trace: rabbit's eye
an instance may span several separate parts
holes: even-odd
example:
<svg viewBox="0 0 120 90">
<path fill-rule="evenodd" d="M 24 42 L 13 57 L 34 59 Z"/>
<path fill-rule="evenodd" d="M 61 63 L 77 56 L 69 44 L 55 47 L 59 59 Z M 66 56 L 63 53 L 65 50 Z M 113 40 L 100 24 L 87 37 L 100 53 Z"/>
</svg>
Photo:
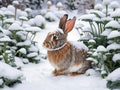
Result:
<svg viewBox="0 0 120 90">
<path fill-rule="evenodd" d="M 58 36 L 54 35 L 53 38 L 53 40 L 58 40 Z"/>
</svg>

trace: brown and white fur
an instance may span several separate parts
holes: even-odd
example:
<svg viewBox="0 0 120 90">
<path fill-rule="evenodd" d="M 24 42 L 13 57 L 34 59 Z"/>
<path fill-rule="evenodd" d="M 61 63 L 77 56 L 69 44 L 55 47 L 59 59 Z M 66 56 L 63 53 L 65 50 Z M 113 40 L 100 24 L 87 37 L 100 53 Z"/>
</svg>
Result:
<svg viewBox="0 0 120 90">
<path fill-rule="evenodd" d="M 55 69 L 53 72 L 53 73 L 55 76 L 67 74 L 71 76 L 75 76 L 76 75 L 85 73 L 85 71 L 90 67 L 90 63 L 91 62 L 87 61 L 86 62 L 87 50 L 83 48 L 78 48 L 71 43 L 72 42 L 67 41 L 67 37 L 68 33 L 69 32 L 73 29 L 76 19 L 74 16 L 73 19 L 71 19 L 67 20 L 68 16 L 66 13 L 60 20 L 59 25 L 59 29 L 53 32 L 49 32 L 46 38 L 43 43 L 44 47 L 45 47 L 49 50 L 47 51 L 48 55 L 48 59 L 51 64 L 52 64 Z M 84 47 L 86 47 L 85 44 Z"/>
</svg>

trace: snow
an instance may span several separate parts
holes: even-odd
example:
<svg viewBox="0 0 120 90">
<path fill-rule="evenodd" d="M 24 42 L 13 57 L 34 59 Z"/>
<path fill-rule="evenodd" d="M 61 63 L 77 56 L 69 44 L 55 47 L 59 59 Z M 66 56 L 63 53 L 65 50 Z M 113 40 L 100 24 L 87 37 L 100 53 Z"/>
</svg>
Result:
<svg viewBox="0 0 120 90">
<path fill-rule="evenodd" d="M 54 12 L 57 17 L 60 18 L 65 14 L 69 14 L 65 11 L 63 10 L 59 10 Z"/>
<path fill-rule="evenodd" d="M 111 73 L 110 73 L 106 79 L 111 81 L 115 81 L 120 80 L 120 68 L 118 68 L 115 70 Z"/>
<path fill-rule="evenodd" d="M 14 30 L 16 31 L 19 30 L 17 31 L 22 30 L 24 29 L 17 23 L 13 23 L 9 28 L 9 30 L 14 31 Z"/>
<path fill-rule="evenodd" d="M 54 77 L 51 73 L 53 70 L 53 68 L 48 61 L 43 61 L 39 64 L 29 64 L 24 66 L 22 70 L 23 73 L 26 78 L 26 80 L 21 83 L 23 84 L 19 84 L 13 87 L 12 89 L 7 87 L 4 89 L 1 90 L 81 90 L 79 89 L 84 90 L 110 90 L 105 87 L 106 82 L 103 78 L 102 80 L 98 74 L 97 76 L 97 73 L 92 70 L 88 71 L 86 74 L 75 76 L 76 77 L 64 76 L 65 75 Z M 90 76 L 86 75 L 89 74 L 90 74 Z"/>
<path fill-rule="evenodd" d="M 25 11 L 29 13 L 33 12 L 32 11 L 32 9 L 30 8 L 26 8 Z"/>
<path fill-rule="evenodd" d="M 13 68 L 7 64 L 3 63 L 5 62 L 0 62 L 0 77 L 3 77 L 11 80 L 15 80 L 23 76 L 22 72 L 14 68 Z"/>
<path fill-rule="evenodd" d="M 8 11 L 14 12 L 15 9 L 13 5 L 8 5 L 7 8 Z"/>
<path fill-rule="evenodd" d="M 26 40 L 26 35 L 27 33 L 23 31 L 20 31 L 15 34 L 23 40 Z"/>
<path fill-rule="evenodd" d="M 91 32 L 91 31 L 90 27 L 84 27 L 82 31 L 85 32 Z"/>
<path fill-rule="evenodd" d="M 2 12 L 3 11 L 6 11 L 8 9 L 5 7 L 1 7 Z"/>
<path fill-rule="evenodd" d="M 108 14 L 112 13 L 113 11 L 114 10 L 109 8 L 109 9 L 104 8 L 102 11 L 104 13 L 108 12 Z"/>
<path fill-rule="evenodd" d="M 120 37 L 120 32 L 116 30 L 113 31 L 109 34 L 107 38 L 110 39 L 118 37 Z"/>
<path fill-rule="evenodd" d="M 103 12 L 94 10 L 90 10 L 90 13 L 93 14 L 94 14 L 98 17 L 99 15 L 99 18 L 101 18 L 105 17 L 105 14 Z M 97 15 L 96 15 L 96 14 L 97 14 Z"/>
<path fill-rule="evenodd" d="M 94 18 L 93 21 L 97 22 L 101 22 L 101 19 L 99 18 Z"/>
<path fill-rule="evenodd" d="M 93 56 L 98 56 L 98 55 L 97 51 L 93 53 Z"/>
<path fill-rule="evenodd" d="M 51 5 L 53 3 L 50 1 L 48 1 L 47 4 Z"/>
<path fill-rule="evenodd" d="M 10 11 L 6 11 L 5 10 L 4 15 L 8 15 L 13 16 L 14 14 L 14 13 Z"/>
<path fill-rule="evenodd" d="M 35 52 L 28 54 L 27 57 L 31 58 L 34 57 L 35 57 L 39 54 L 36 52 Z"/>
<path fill-rule="evenodd" d="M 114 43 L 111 44 L 107 46 L 107 50 L 115 50 L 120 49 L 120 44 Z"/>
<path fill-rule="evenodd" d="M 113 30 L 109 29 L 105 29 L 107 30 L 103 31 L 101 35 L 104 36 L 108 36 L 111 32 Z"/>
<path fill-rule="evenodd" d="M 38 56 L 34 57 L 35 60 L 38 61 L 36 60 L 40 61 L 41 59 L 41 55 L 36 55 Z"/>
<path fill-rule="evenodd" d="M 10 50 L 6 50 L 5 53 L 10 54 L 12 52 Z"/>
<path fill-rule="evenodd" d="M 28 19 L 28 18 L 24 16 L 20 16 L 19 19 L 25 21 L 29 20 Z"/>
<path fill-rule="evenodd" d="M 15 58 L 15 63 L 17 67 L 18 68 L 22 68 L 24 65 L 22 61 L 22 58 L 16 57 Z"/>
<path fill-rule="evenodd" d="M 100 20 L 102 21 L 105 22 L 108 21 L 106 22 L 111 21 L 114 19 L 112 18 L 108 16 L 109 17 L 104 17 Z"/>
<path fill-rule="evenodd" d="M 118 9 L 113 12 L 111 12 L 110 16 L 113 17 L 119 18 L 120 16 L 120 12 L 119 14 L 120 10 L 120 9 Z"/>
<path fill-rule="evenodd" d="M 70 41 L 71 44 L 76 48 L 81 50 L 84 49 L 86 51 L 88 51 L 88 47 L 82 42 L 76 42 L 78 41 L 74 42 L 76 41 Z"/>
<path fill-rule="evenodd" d="M 30 46 L 31 45 L 31 41 L 29 40 L 25 40 L 27 41 L 17 43 L 17 46 Z"/>
<path fill-rule="evenodd" d="M 42 30 L 38 27 L 27 27 L 26 29 L 25 27 L 25 31 L 32 32 L 40 32 Z"/>
<path fill-rule="evenodd" d="M 99 62 L 97 60 L 91 57 L 90 57 L 85 60 L 92 61 L 97 64 Z"/>
<path fill-rule="evenodd" d="M 48 19 L 48 18 L 52 20 L 53 21 L 57 21 L 58 19 L 56 15 L 52 12 L 47 12 L 45 16 L 46 19 Z"/>
<path fill-rule="evenodd" d="M 0 27 L 0 29 L 4 34 L 9 36 L 9 35 L 13 34 L 8 30 L 2 29 Z"/>
<path fill-rule="evenodd" d="M 4 56 L 0 55 L 0 59 L 4 58 L 2 57 Z M 0 49 L 1 51 L 1 47 Z"/>
<path fill-rule="evenodd" d="M 3 31 L 3 29 L 0 25 L 0 30 Z"/>
<path fill-rule="evenodd" d="M 28 16 L 27 12 L 23 11 L 21 11 L 19 10 L 18 14 L 19 16 L 23 16 L 28 17 Z"/>
<path fill-rule="evenodd" d="M 88 15 L 83 15 L 79 18 L 83 20 L 89 21 L 93 20 L 93 18 L 97 17 L 93 14 L 86 14 Z"/>
<path fill-rule="evenodd" d="M 5 18 L 4 23 L 11 23 L 11 24 L 15 22 L 16 21 L 12 18 L 8 18 L 10 19 L 6 19 Z"/>
<path fill-rule="evenodd" d="M 33 45 L 31 45 L 29 49 L 30 52 L 35 52 L 33 51 L 38 52 L 39 50 L 39 49 Z"/>
<path fill-rule="evenodd" d="M 120 24 L 116 21 L 112 21 L 108 22 L 105 26 L 107 28 L 120 28 Z"/>
<path fill-rule="evenodd" d="M 64 34 L 63 30 L 59 28 L 56 29 L 56 30 L 63 34 Z"/>
<path fill-rule="evenodd" d="M 0 10 L 0 15 L 3 16 L 4 16 L 4 12 Z"/>
<path fill-rule="evenodd" d="M 33 18 L 28 20 L 28 24 L 33 25 L 35 25 L 34 19 Z"/>
<path fill-rule="evenodd" d="M 12 40 L 7 36 L 3 36 L 5 37 L 0 38 L 0 42 L 11 42 Z"/>
<path fill-rule="evenodd" d="M 29 60 L 25 58 L 22 58 L 22 62 L 25 64 L 28 64 L 29 62 Z"/>
<path fill-rule="evenodd" d="M 100 11 L 104 8 L 103 7 L 101 4 L 96 4 L 94 8 L 97 10 L 101 10 Z"/>
<path fill-rule="evenodd" d="M 115 63 L 117 61 L 120 60 L 120 53 L 116 54 L 115 53 L 112 59 Z"/>
<path fill-rule="evenodd" d="M 92 39 L 91 39 L 87 42 L 92 43 L 96 43 L 96 41 Z"/>
<path fill-rule="evenodd" d="M 90 76 L 99 76 L 99 72 L 98 74 L 94 69 L 88 69 L 85 74 L 85 75 Z"/>
<path fill-rule="evenodd" d="M 0 80 L 0 85 L 2 85 L 3 84 L 3 80 L 1 78 Z"/>
<path fill-rule="evenodd" d="M 15 51 L 13 50 L 17 50 L 17 47 L 16 46 L 12 46 L 11 49 L 11 50 Z M 13 40 L 14 43 L 17 43 L 15 42 L 17 41 Z"/>
<path fill-rule="evenodd" d="M 40 13 L 43 17 L 47 12 L 47 10 L 46 9 L 42 9 L 41 11 L 40 9 Z"/>
<path fill-rule="evenodd" d="M 24 28 L 30 27 L 32 26 L 27 23 L 23 23 L 22 26 Z"/>
<path fill-rule="evenodd" d="M 116 1 L 112 1 L 110 4 L 110 7 L 114 9 L 114 8 L 118 8 L 120 4 Z"/>
<path fill-rule="evenodd" d="M 36 17 L 35 15 L 34 22 L 36 26 L 42 26 L 40 25 L 45 24 L 45 20 L 43 16 L 39 15 L 37 15 Z"/>
<path fill-rule="evenodd" d="M 107 73 L 105 70 L 102 70 L 101 73 L 103 75 Z"/>
<path fill-rule="evenodd" d="M 97 52 L 106 52 L 107 50 L 104 46 L 100 45 L 97 47 Z"/>
<path fill-rule="evenodd" d="M 13 1 L 13 5 L 19 5 L 19 2 L 17 1 Z"/>
<path fill-rule="evenodd" d="M 27 52 L 25 48 L 22 48 L 18 50 L 20 52 L 24 54 L 28 53 Z"/>
<path fill-rule="evenodd" d="M 105 5 L 109 5 L 111 1 L 112 0 L 103 0 L 103 4 Z"/>
<path fill-rule="evenodd" d="M 57 5 L 57 7 L 62 7 L 64 5 L 60 2 L 58 2 Z"/>
</svg>

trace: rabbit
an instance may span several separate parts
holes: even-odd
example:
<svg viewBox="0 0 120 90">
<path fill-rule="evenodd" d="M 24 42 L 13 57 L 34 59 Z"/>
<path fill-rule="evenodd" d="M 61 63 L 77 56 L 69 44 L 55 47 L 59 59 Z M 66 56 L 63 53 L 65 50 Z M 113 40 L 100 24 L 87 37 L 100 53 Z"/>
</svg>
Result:
<svg viewBox="0 0 120 90">
<path fill-rule="evenodd" d="M 82 43 L 75 41 L 77 42 L 73 42 L 67 41 L 67 37 L 69 32 L 73 29 L 76 19 L 76 17 L 73 17 L 73 19 L 66 20 L 68 19 L 68 15 L 66 14 L 62 17 L 61 18 L 59 23 L 59 27 L 56 31 L 50 32 L 48 33 L 44 41 L 43 40 L 43 45 L 46 49 L 47 48 L 48 59 L 51 64 L 55 69 L 52 73 L 56 76 L 61 75 L 66 75 L 73 76 L 81 74 L 84 74 L 86 70 L 90 68 L 90 62 L 86 60 L 88 48 Z"/>
</svg>

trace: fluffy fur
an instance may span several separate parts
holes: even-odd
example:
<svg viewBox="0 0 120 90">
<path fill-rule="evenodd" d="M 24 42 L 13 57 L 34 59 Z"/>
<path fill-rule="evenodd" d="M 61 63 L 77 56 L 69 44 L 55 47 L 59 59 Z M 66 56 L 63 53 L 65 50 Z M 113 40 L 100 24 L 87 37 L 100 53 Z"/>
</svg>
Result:
<svg viewBox="0 0 120 90">
<path fill-rule="evenodd" d="M 67 40 L 67 36 L 68 32 L 70 32 L 72 30 L 75 23 L 76 18 L 74 17 L 73 19 L 69 20 L 67 20 L 68 16 L 68 15 L 65 14 L 60 20 L 59 27 L 64 33 L 62 33 L 58 30 L 57 30 L 53 32 L 48 33 L 47 37 L 46 38 L 43 43 L 43 44 L 48 50 L 48 59 L 55 69 L 53 72 L 54 75 L 56 76 L 60 75 L 67 74 L 71 76 L 75 76 L 76 75 L 85 73 L 85 72 L 90 66 L 90 62 L 88 61 L 86 61 L 87 51 L 83 49 L 79 49 L 74 46 L 68 41 Z M 60 49 L 57 49 L 58 48 Z"/>
</svg>

